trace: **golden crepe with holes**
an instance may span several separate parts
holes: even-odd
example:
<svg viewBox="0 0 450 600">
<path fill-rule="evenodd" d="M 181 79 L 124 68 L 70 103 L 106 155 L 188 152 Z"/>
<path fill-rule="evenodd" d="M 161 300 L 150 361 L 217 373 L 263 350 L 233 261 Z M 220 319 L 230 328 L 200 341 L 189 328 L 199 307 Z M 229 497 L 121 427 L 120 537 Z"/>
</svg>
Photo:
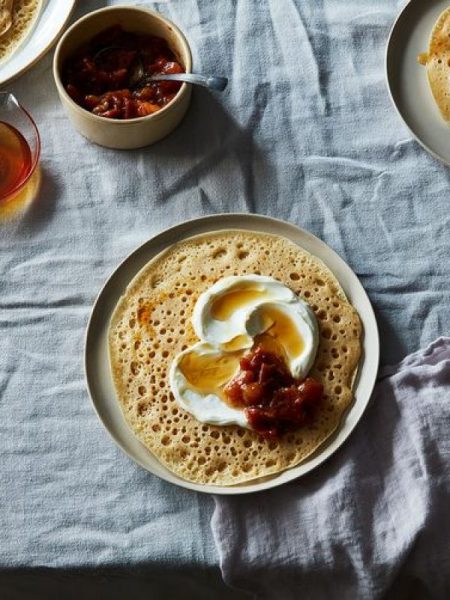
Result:
<svg viewBox="0 0 450 600">
<path fill-rule="evenodd" d="M 0 0 L 0 37 L 4 35 L 12 26 L 12 16 L 13 0 Z"/>
<path fill-rule="evenodd" d="M 420 63 L 426 66 L 429 84 L 435 101 L 440 111 L 443 118 L 450 123 L 450 8 L 442 12 L 435 24 L 432 31 L 429 44 L 428 52 L 423 54 L 419 55 L 418 59 Z"/>
<path fill-rule="evenodd" d="M 0 0 L 0 63 L 10 57 L 31 30 L 37 18 L 42 6 L 42 0 Z"/>
<path fill-rule="evenodd" d="M 112 316 L 109 332 L 110 362 L 118 399 L 128 425 L 140 441 L 172 472 L 185 479 L 199 484 L 232 485 L 275 474 L 299 464 L 320 447 L 338 428 L 353 399 L 352 388 L 361 352 L 361 324 L 358 314 L 348 301 L 336 278 L 322 262 L 287 239 L 270 234 L 240 230 L 224 230 L 190 238 L 175 244 L 154 258 L 137 274 L 120 299 Z M 238 425 L 219 425 L 201 422 L 180 406 L 171 391 L 169 374 L 176 358 L 200 343 L 191 320 L 198 299 L 223 280 L 233 280 L 233 276 L 266 279 L 271 278 L 293 296 L 308 305 L 317 325 L 318 347 L 309 374 L 323 385 L 323 398 L 313 421 L 306 426 L 275 439 L 266 439 L 251 429 Z"/>
</svg>

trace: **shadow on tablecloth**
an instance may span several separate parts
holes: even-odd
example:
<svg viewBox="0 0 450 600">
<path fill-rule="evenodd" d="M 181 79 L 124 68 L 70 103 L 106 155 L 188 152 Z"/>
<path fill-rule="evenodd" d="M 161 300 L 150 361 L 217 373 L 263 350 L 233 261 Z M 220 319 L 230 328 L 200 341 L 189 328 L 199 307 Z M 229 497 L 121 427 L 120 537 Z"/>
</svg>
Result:
<svg viewBox="0 0 450 600">
<path fill-rule="evenodd" d="M 172 569 L 159 567 L 128 569 L 66 569 L 62 570 L 45 568 L 25 569 L 17 569 L 0 572 L 0 587 L 2 599 L 7 600 L 77 600 L 122 600 L 126 599 L 139 600 L 175 600 L 179 598 L 183 600 L 229 600 L 249 600 L 249 595 L 232 590 L 223 582 L 219 567 L 206 569 L 190 567 Z"/>
</svg>

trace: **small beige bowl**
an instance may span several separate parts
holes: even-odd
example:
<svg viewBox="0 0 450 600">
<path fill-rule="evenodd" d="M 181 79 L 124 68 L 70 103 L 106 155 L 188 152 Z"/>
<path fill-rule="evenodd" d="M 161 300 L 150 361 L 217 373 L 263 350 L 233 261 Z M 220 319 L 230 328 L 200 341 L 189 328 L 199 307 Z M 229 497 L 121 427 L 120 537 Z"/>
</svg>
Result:
<svg viewBox="0 0 450 600">
<path fill-rule="evenodd" d="M 53 74 L 60 99 L 73 125 L 81 134 L 94 143 L 110 148 L 123 149 L 138 148 L 152 144 L 169 134 L 179 124 L 186 112 L 190 102 L 191 88 L 189 84 L 183 83 L 179 91 L 172 101 L 159 111 L 148 116 L 124 120 L 118 120 L 97 116 L 76 104 L 64 89 L 60 75 L 63 63 L 76 49 L 110 26 L 120 24 L 125 30 L 159 36 L 165 39 L 187 72 L 191 72 L 192 62 L 190 47 L 183 33 L 170 21 L 155 11 L 141 7 L 121 6 L 112 6 L 89 13 L 74 23 L 60 39 L 55 52 L 53 64 Z"/>
</svg>

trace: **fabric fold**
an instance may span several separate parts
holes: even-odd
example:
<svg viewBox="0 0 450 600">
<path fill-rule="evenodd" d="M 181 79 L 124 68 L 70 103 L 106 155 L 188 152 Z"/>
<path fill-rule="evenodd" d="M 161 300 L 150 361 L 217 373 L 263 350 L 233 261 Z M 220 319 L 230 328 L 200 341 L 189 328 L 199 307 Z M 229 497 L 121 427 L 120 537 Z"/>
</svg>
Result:
<svg viewBox="0 0 450 600">
<path fill-rule="evenodd" d="M 349 439 L 330 460 L 315 471 L 287 485 L 259 494 L 231 497 L 216 496 L 212 527 L 225 583 L 258 598 L 307 598 L 311 600 L 327 597 L 352 598 L 444 598 L 450 595 L 450 557 L 448 551 L 448 509 L 450 497 L 450 477 L 449 473 L 450 441 L 448 434 L 450 419 L 450 338 L 440 338 L 425 349 L 410 355 L 397 365 L 383 369 L 366 413 Z"/>
</svg>

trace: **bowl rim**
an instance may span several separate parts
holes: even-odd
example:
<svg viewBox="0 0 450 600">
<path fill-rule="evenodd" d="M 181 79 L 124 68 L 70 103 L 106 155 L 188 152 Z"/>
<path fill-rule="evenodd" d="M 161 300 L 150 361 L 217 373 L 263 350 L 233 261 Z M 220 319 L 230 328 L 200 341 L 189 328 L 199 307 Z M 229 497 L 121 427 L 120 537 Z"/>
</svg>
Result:
<svg viewBox="0 0 450 600">
<path fill-rule="evenodd" d="M 185 35 L 177 25 L 160 13 L 156 11 L 143 6 L 116 5 L 101 8 L 90 12 L 83 16 L 72 24 L 61 37 L 55 49 L 53 60 L 53 77 L 60 97 L 73 109 L 82 116 L 92 119 L 100 123 L 108 123 L 113 126 L 124 126 L 135 123 L 147 122 L 151 119 L 155 121 L 161 118 L 177 104 L 182 101 L 188 90 L 190 84 L 182 83 L 180 89 L 172 100 L 165 106 L 156 112 L 146 116 L 127 119 L 113 119 L 97 115 L 78 105 L 69 95 L 66 91 L 62 82 L 59 71 L 59 62 L 61 50 L 67 38 L 83 23 L 91 19 L 94 15 L 107 12 L 125 11 L 141 13 L 145 13 L 162 22 L 170 28 L 176 35 L 186 54 L 187 60 L 185 65 L 185 73 L 192 73 L 192 52 L 188 41 Z"/>
</svg>

